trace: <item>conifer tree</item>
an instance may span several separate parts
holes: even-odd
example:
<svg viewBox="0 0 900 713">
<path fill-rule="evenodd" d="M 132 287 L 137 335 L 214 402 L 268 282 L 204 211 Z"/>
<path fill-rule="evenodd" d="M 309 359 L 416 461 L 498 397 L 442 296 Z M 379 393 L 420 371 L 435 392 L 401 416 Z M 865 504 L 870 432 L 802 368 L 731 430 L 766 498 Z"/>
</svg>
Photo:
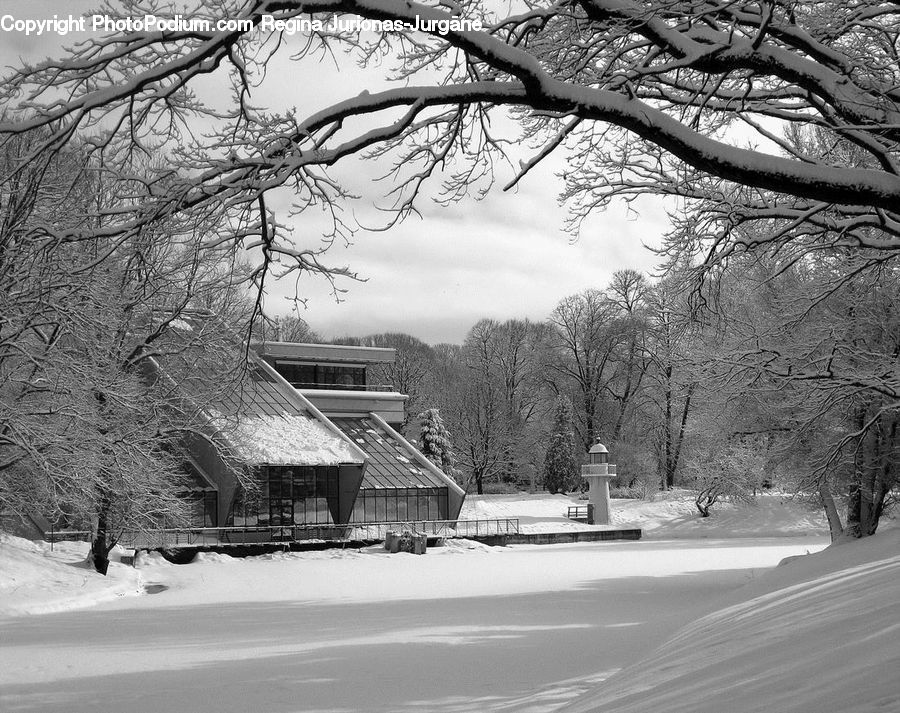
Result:
<svg viewBox="0 0 900 713">
<path fill-rule="evenodd" d="M 455 461 L 449 432 L 437 408 L 431 408 L 419 414 L 417 418 L 421 421 L 420 442 L 420 448 L 423 454 L 433 463 L 447 474 L 456 479 L 458 472 L 455 466 Z"/>
<path fill-rule="evenodd" d="M 545 457 L 543 470 L 544 484 L 547 490 L 552 493 L 563 492 L 577 488 L 579 481 L 579 470 L 576 457 L 570 401 L 564 396 L 560 395 L 557 399 L 554 410 L 554 423 Z"/>
</svg>

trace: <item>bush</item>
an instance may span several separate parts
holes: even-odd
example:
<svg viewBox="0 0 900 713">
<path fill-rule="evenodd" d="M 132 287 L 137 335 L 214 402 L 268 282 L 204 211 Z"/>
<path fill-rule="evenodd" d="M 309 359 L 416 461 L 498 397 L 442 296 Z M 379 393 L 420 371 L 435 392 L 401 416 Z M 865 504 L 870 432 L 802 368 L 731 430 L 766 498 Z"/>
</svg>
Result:
<svg viewBox="0 0 900 713">
<path fill-rule="evenodd" d="M 694 453 L 684 464 L 688 482 L 695 492 L 695 505 L 702 517 L 709 517 L 711 508 L 718 502 L 726 499 L 735 502 L 755 502 L 755 494 L 764 479 L 764 461 L 756 447 L 735 440 L 718 447 L 713 446 Z"/>
</svg>

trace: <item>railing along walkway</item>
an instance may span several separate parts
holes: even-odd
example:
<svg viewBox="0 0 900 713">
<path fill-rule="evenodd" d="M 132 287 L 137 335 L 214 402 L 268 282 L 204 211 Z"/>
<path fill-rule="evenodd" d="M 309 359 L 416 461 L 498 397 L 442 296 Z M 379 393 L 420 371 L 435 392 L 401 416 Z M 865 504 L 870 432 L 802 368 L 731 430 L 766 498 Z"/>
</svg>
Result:
<svg viewBox="0 0 900 713">
<path fill-rule="evenodd" d="M 384 522 L 374 523 L 350 523 L 349 527 L 353 528 L 353 539 L 368 540 L 383 540 L 387 531 L 400 531 L 407 530 L 430 536 L 450 538 L 463 538 L 515 534 L 519 533 L 519 518 L 502 518 L 500 519 L 466 520 L 441 520 Z"/>
<path fill-rule="evenodd" d="M 164 528 L 145 532 L 124 531 L 118 543 L 127 547 L 144 549 L 161 547 L 241 545 L 248 544 L 288 544 L 292 542 L 327 541 L 354 541 L 383 540 L 388 531 L 401 531 L 406 530 L 429 536 L 447 538 L 466 538 L 518 534 L 520 521 L 516 518 L 475 520 L 438 520 L 355 523 L 336 525 L 249 526 L 241 527 Z"/>
</svg>

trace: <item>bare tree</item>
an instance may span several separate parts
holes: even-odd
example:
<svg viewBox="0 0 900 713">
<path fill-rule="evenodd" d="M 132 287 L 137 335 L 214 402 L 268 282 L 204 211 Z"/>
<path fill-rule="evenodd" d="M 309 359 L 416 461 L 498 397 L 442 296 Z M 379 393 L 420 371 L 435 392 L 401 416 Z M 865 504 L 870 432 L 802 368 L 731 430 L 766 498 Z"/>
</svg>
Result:
<svg viewBox="0 0 900 713">
<path fill-rule="evenodd" d="M 356 231 L 351 173 L 356 159 L 376 162 L 389 180 L 379 201 L 388 226 L 416 212 L 417 200 L 435 182 L 440 201 L 484 194 L 505 165 L 513 167 L 504 184 L 511 189 L 553 153 L 565 155 L 562 196 L 571 210 L 569 228 L 577 232 L 585 218 L 618 197 L 629 202 L 645 194 L 677 197 L 684 208 L 666 246 L 672 262 L 697 259 L 703 278 L 738 263 L 743 252 L 779 254 L 781 270 L 829 256 L 853 260 L 827 276 L 833 282 L 819 291 L 820 298 L 882 268 L 887 275 L 900 243 L 900 106 L 897 48 L 900 10 L 894 3 L 826 1 L 812 3 L 639 0 L 580 0 L 528 3 L 503 15 L 472 1 L 428 4 L 390 0 L 197 0 L 187 15 L 210 24 L 162 33 L 94 36 L 63 55 L 9 73 L 0 90 L 0 143 L 5 149 L 21 138 L 29 148 L 3 167 L 0 186 L 12 186 L 78 142 L 89 155 L 95 180 L 117 200 L 105 200 L 101 191 L 76 222 L 38 213 L 13 239 L 62 256 L 66 247 L 81 246 L 98 264 L 130 250 L 130 270 L 146 275 L 154 261 L 145 261 L 143 246 L 202 257 L 181 267 L 221 262 L 223 251 L 254 257 L 249 279 L 262 296 L 268 276 L 312 272 L 332 277 L 351 273 L 321 263 L 324 248 Z M 848 344 L 869 344 L 847 327 L 846 342 L 832 342 L 836 358 L 809 347 L 802 369 L 793 359 L 760 360 L 762 370 L 779 384 L 832 383 L 841 388 L 814 390 L 824 414 L 851 403 L 851 393 L 869 400 L 852 438 L 836 454 L 883 427 L 888 441 L 872 445 L 875 461 L 891 451 L 895 390 L 893 370 L 881 373 L 886 346 L 854 362 Z M 255 108 L 250 97 L 265 82 L 282 82 L 265 69 L 284 59 L 306 71 L 343 50 L 365 66 L 381 58 L 398 59 L 394 86 L 376 91 L 354 86 L 345 99 L 306 114 Z M 280 28 L 261 29 L 265 19 L 326 21 L 336 13 L 352 13 L 381 23 L 425 24 L 423 32 L 336 30 L 312 28 L 299 48 Z M 600 389 L 614 382 L 596 369 L 607 356 L 602 348 L 586 362 L 567 365 L 581 392 L 579 426 L 586 443 L 595 435 Z M 302 247 L 266 205 L 270 191 L 293 190 L 296 213 L 324 212 L 323 243 Z M 216 83 L 231 90 L 231 101 L 204 106 L 200 90 Z M 588 345 L 591 336 L 565 334 L 577 321 L 556 313 L 562 339 Z M 141 0 L 123 0 L 109 11 L 142 16 L 148 9 Z M 162 159 L 138 173 L 139 157 L 156 154 Z M 218 29 L 222 19 L 248 21 L 234 29 Z M 137 348 L 144 354 L 158 338 L 149 335 Z M 492 121 L 497 115 L 517 118 L 516 124 Z M 498 125 L 522 127 L 503 135 Z"/>
<path fill-rule="evenodd" d="M 699 324 L 692 319 L 684 294 L 675 279 L 667 279 L 654 285 L 648 304 L 650 344 L 648 351 L 653 367 L 649 372 L 647 401 L 650 406 L 649 422 L 654 423 L 661 487 L 672 488 L 675 484 L 681 458 L 688 422 L 696 392 L 702 380 L 700 374 L 702 362 L 710 356 L 701 339 Z M 707 395 L 701 392 L 701 399 Z"/>
<path fill-rule="evenodd" d="M 366 336 L 360 340 L 360 345 L 384 348 L 392 348 L 396 350 L 396 358 L 392 363 L 374 365 L 369 369 L 373 382 L 387 388 L 393 388 L 409 397 L 404 405 L 405 418 L 402 426 L 405 430 L 409 426 L 412 419 L 424 409 L 427 402 L 428 381 L 433 367 L 434 357 L 430 346 L 417 338 L 403 333 L 385 333 Z"/>
<path fill-rule="evenodd" d="M 613 356 L 614 376 L 608 384 L 607 390 L 615 405 L 615 418 L 611 436 L 614 442 L 620 440 L 629 410 L 640 391 L 651 362 L 647 343 L 649 334 L 648 301 L 651 286 L 643 274 L 631 269 L 616 270 L 606 291 L 607 298 L 617 307 L 617 314 L 614 321 L 615 337 L 618 347 Z"/>
<path fill-rule="evenodd" d="M 443 199 L 452 200 L 486 188 L 505 149 L 515 164 L 522 157 L 491 129 L 490 115 L 511 110 L 520 121 L 533 152 L 508 183 L 511 187 L 554 151 L 569 153 L 563 195 L 572 209 L 572 227 L 617 196 L 629 200 L 646 193 L 674 195 L 705 207 L 706 223 L 683 223 L 671 247 L 673 251 L 702 250 L 708 267 L 749 246 L 732 227 L 764 219 L 778 224 L 767 244 L 801 243 L 808 251 L 835 245 L 859 245 L 890 254 L 899 238 L 897 154 L 900 121 L 896 43 L 900 13 L 893 4 L 825 0 L 816 3 L 589 0 L 530 4 L 503 16 L 472 0 L 447 5 L 383 0 L 231 0 L 197 0 L 187 16 L 210 23 L 171 33 L 95 36 L 60 59 L 50 59 L 9 74 L 3 88 L 2 103 L 13 108 L 0 123 L 0 137 L 45 130 L 27 163 L 59 150 L 80 133 L 91 133 L 90 147 L 111 180 L 127 180 L 133 155 L 164 149 L 168 162 L 146 181 L 148 190 L 125 206 L 101 207 L 103 236 L 120 241 L 175 215 L 192 223 L 202 218 L 220 227 L 203 238 L 208 247 L 228 240 L 245 243 L 259 254 L 258 283 L 271 268 L 328 273 L 317 248 L 299 248 L 266 206 L 266 193 L 283 186 L 295 190 L 297 211 L 324 209 L 331 222 L 325 242 L 354 232 L 344 210 L 352 192 L 329 175 L 330 167 L 360 153 L 388 161 L 390 223 L 415 211 L 415 196 L 430 178 L 440 181 Z M 304 70 L 339 47 L 364 63 L 377 56 L 402 58 L 395 87 L 373 92 L 352 89 L 346 99 L 306 115 L 269 112 L 251 105 L 256 86 L 273 80 L 264 69 L 285 55 Z M 325 29 L 333 13 L 350 13 L 382 23 L 383 33 Z M 282 21 L 319 20 L 299 49 L 265 18 Z M 231 105 L 206 107 L 193 90 L 212 81 L 233 89 Z M 780 128 L 817 131 L 823 143 L 810 152 L 784 139 Z M 72 225 L 64 231 L 35 230 L 63 241 L 82 240 L 98 231 Z M 140 16 L 147 10 L 139 0 L 121 0 L 109 12 Z M 861 158 L 848 165 L 842 152 L 828 148 L 837 141 L 853 146 Z M 247 21 L 243 26 L 220 31 L 217 20 Z M 748 149 L 740 137 L 750 131 L 760 147 Z M 205 117 L 210 131 L 191 132 L 199 117 Z M 400 27 L 426 26 L 423 32 L 395 32 Z"/>
<path fill-rule="evenodd" d="M 569 382 L 575 387 L 576 425 L 584 451 L 588 450 L 599 433 L 602 399 L 612 377 L 611 362 L 618 343 L 608 328 L 616 315 L 616 305 L 600 290 L 588 290 L 579 294 L 568 297 L 561 301 L 549 318 L 549 323 L 553 329 L 548 338 L 555 354 L 548 365 L 549 370 L 563 383 Z"/>
<path fill-rule="evenodd" d="M 710 509 L 717 503 L 723 500 L 734 502 L 752 503 L 763 478 L 763 459 L 758 448 L 751 443 L 743 443 L 735 438 L 697 449 L 687 461 L 686 469 L 689 482 L 695 491 L 695 504 L 700 515 L 705 518 L 710 516 Z"/>
<path fill-rule="evenodd" d="M 713 361 L 723 395 L 731 393 L 738 407 L 728 419 L 733 433 L 765 434 L 777 452 L 781 469 L 793 474 L 796 487 L 820 495 L 834 539 L 873 535 L 900 475 L 894 465 L 899 446 L 896 423 L 900 413 L 897 322 L 899 297 L 896 266 L 887 263 L 873 269 L 872 256 L 849 251 L 843 254 L 814 256 L 785 265 L 777 253 L 766 260 L 741 260 L 743 269 L 725 274 L 719 282 L 715 307 L 728 327 L 722 344 Z"/>
<path fill-rule="evenodd" d="M 316 343 L 322 341 L 320 336 L 312 329 L 306 321 L 297 315 L 293 314 L 275 318 L 274 335 L 272 336 L 279 341 L 301 343 Z"/>
<path fill-rule="evenodd" d="M 124 528 L 137 529 L 181 522 L 186 514 L 186 504 L 176 496 L 186 487 L 179 454 L 184 433 L 204 427 L 201 403 L 228 386 L 231 371 L 240 372 L 239 351 L 240 338 L 222 334 L 221 323 L 206 332 L 184 322 L 183 316 L 231 281 L 222 279 L 229 263 L 215 262 L 216 252 L 205 251 L 202 265 L 186 230 L 181 239 L 150 228 L 124 241 L 98 239 L 82 242 L 39 240 L 31 232 L 34 226 L 55 225 L 57 230 L 92 219 L 92 206 L 128 201 L 124 182 L 108 188 L 94 176 L 91 163 L 68 151 L 50 154 L 42 163 L 21 164 L 20 157 L 34 146 L 29 135 L 5 145 L 4 166 L 19 166 L 1 192 L 4 219 L 0 228 L 0 460 L 0 507 L 19 513 L 32 511 L 94 531 L 91 557 L 98 571 L 105 572 L 109 553 Z M 188 354 L 200 343 L 218 355 L 209 363 Z M 165 361 L 165 379 L 149 366 Z"/>
</svg>

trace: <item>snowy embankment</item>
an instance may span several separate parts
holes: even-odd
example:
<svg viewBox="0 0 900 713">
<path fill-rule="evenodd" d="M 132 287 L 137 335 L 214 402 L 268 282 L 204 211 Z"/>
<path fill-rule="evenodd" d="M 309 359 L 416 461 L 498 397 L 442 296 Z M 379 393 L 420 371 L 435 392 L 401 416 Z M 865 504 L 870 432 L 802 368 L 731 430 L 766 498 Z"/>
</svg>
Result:
<svg viewBox="0 0 900 713">
<path fill-rule="evenodd" d="M 575 703 L 560 710 L 566 713 L 708 713 L 766 711 L 782 713 L 873 713 L 900 710 L 900 625 L 897 620 L 897 606 L 900 601 L 900 529 L 894 528 L 869 539 L 843 544 L 787 563 L 731 595 L 734 602 L 684 627 L 651 655 L 608 680 Z"/>
<path fill-rule="evenodd" d="M 125 596 L 143 594 L 141 571 L 118 563 L 118 548 L 111 553 L 112 564 L 108 577 L 103 577 L 82 564 L 87 554 L 86 543 L 35 543 L 0 534 L 0 615 L 55 612 L 84 607 Z M 766 537 L 825 535 L 828 527 L 820 513 L 788 498 L 772 495 L 763 496 L 753 507 L 721 504 L 709 519 L 698 516 L 688 495 L 676 492 L 651 500 L 613 500 L 613 526 L 642 528 L 646 539 Z M 468 496 L 460 517 L 466 519 L 518 518 L 522 532 L 558 532 L 597 528 L 566 519 L 565 515 L 568 505 L 585 503 L 572 496 L 537 494 L 504 495 Z M 336 550 L 325 557 L 354 555 Z M 311 553 L 306 557 L 321 557 Z"/>
<path fill-rule="evenodd" d="M 193 565 L 173 566 L 156 555 L 143 557 L 137 570 L 114 562 L 106 579 L 83 567 L 85 543 L 36 544 L 8 536 L 0 539 L 0 616 L 7 615 L 0 655 L 0 709 L 67 713 L 106 710 L 153 713 L 275 711 L 397 713 L 680 713 L 838 713 L 900 710 L 900 639 L 895 610 L 900 598 L 900 529 L 889 522 L 878 536 L 818 551 L 828 543 L 820 516 L 795 501 L 767 495 L 756 507 L 721 507 L 707 520 L 693 514 L 689 499 L 677 494 L 655 501 L 614 501 L 615 525 L 635 524 L 652 537 L 638 542 L 494 548 L 459 541 L 421 557 L 374 548 L 266 555 L 238 560 L 222 555 L 200 555 Z M 463 517 L 520 517 L 522 524 L 551 531 L 564 516 L 569 497 L 520 495 L 469 497 Z M 31 618 L 21 613 L 64 612 Z M 63 611 L 103 603 L 73 614 Z"/>
<path fill-rule="evenodd" d="M 201 555 L 190 565 L 172 565 L 155 554 L 141 558 L 139 569 L 152 596 L 126 597 L 81 611 L 0 619 L 0 710 L 40 713 L 186 713 L 245 713 L 252 710 L 290 713 L 549 713 L 650 652 L 685 623 L 709 612 L 716 601 L 775 566 L 783 558 L 823 547 L 823 538 L 623 542 L 493 548 L 457 541 L 452 546 L 430 549 L 426 556 L 387 553 L 382 547 L 276 554 L 238 559 L 220 555 Z"/>
<path fill-rule="evenodd" d="M 690 492 L 674 490 L 646 500 L 612 499 L 612 528 L 641 528 L 645 539 L 768 537 L 827 535 L 827 523 L 821 511 L 787 495 L 768 493 L 759 496 L 754 505 L 718 503 L 709 518 L 700 518 Z M 606 529 L 566 519 L 568 506 L 587 504 L 574 495 L 531 495 L 524 493 L 509 495 L 468 495 L 459 519 L 518 518 L 521 532 L 532 533 Z"/>
<path fill-rule="evenodd" d="M 51 545 L 45 542 L 34 542 L 0 533 L 0 615 L 38 614 L 64 611 L 86 607 L 123 597 L 143 593 L 140 571 L 116 561 L 121 553 L 117 548 L 109 554 L 112 560 L 107 577 L 98 574 L 86 563 L 87 547 L 85 543 L 62 542 Z"/>
</svg>

